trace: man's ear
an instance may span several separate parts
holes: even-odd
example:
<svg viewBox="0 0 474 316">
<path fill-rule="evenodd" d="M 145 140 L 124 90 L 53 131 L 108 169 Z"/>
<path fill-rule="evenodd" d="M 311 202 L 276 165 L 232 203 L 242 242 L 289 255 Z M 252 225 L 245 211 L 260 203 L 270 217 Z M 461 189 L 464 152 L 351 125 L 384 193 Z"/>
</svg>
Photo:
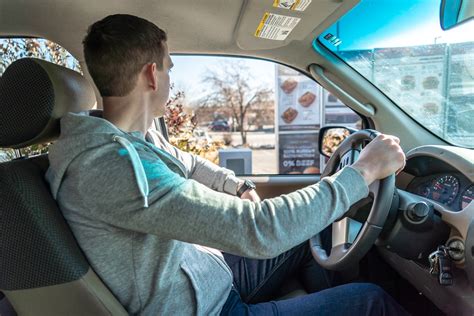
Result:
<svg viewBox="0 0 474 316">
<path fill-rule="evenodd" d="M 156 63 L 150 63 L 145 65 L 145 76 L 148 87 L 156 91 L 158 87 L 158 80 Z"/>
</svg>

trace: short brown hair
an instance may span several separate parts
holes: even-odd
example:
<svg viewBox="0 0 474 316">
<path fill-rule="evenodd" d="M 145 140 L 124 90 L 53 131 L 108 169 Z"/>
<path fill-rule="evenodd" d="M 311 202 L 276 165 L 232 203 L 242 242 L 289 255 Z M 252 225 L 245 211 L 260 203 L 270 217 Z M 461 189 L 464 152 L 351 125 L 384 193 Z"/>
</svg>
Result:
<svg viewBox="0 0 474 316">
<path fill-rule="evenodd" d="M 163 43 L 167 40 L 166 33 L 154 24 L 146 20 L 132 15 L 117 14 L 108 16 L 90 26 L 87 34 L 83 41 L 85 59 L 89 72 L 102 96 L 125 96 L 135 87 L 137 75 L 145 64 L 156 61 L 158 69 L 163 69 L 164 49 Z"/>
</svg>

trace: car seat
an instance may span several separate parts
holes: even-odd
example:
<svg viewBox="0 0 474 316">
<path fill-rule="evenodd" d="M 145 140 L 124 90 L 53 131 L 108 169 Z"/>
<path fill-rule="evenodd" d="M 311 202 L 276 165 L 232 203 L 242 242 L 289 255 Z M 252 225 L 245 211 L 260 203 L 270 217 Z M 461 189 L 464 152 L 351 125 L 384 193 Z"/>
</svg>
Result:
<svg viewBox="0 0 474 316">
<path fill-rule="evenodd" d="M 49 190 L 49 186 L 43 177 L 49 165 L 47 154 L 34 157 L 14 159 L 0 164 L 0 289 L 6 296 L 19 315 L 127 315 L 126 311 L 90 267 L 84 255 L 81 251 Z M 60 132 L 59 120 L 65 113 L 87 111 L 95 105 L 96 99 L 92 88 L 88 81 L 77 72 L 39 59 L 27 58 L 15 61 L 7 68 L 0 80 L 0 148 L 11 148 L 18 149 L 33 145 L 54 141 Z"/>
</svg>

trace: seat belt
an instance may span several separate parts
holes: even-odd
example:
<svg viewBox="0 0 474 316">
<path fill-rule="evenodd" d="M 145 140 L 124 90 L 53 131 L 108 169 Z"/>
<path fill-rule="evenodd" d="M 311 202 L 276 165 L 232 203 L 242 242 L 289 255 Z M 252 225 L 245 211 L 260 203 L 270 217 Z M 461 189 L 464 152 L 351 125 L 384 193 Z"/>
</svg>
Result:
<svg viewBox="0 0 474 316">
<path fill-rule="evenodd" d="M 169 141 L 169 136 L 167 126 L 165 120 L 163 116 L 162 116 L 154 119 L 156 129 L 159 131 L 166 140 L 167 141 Z"/>
</svg>

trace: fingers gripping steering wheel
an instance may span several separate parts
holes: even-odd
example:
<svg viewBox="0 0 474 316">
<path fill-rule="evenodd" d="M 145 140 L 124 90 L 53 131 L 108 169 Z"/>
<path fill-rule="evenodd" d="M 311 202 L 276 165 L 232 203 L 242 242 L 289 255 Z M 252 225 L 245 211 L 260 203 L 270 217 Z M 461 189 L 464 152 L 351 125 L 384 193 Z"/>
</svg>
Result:
<svg viewBox="0 0 474 316">
<path fill-rule="evenodd" d="M 368 251 L 374 243 L 379 235 L 387 218 L 392 200 L 395 187 L 395 177 L 393 174 L 384 179 L 376 181 L 369 186 L 369 195 L 374 200 L 368 217 L 353 243 L 349 243 L 349 219 L 346 217 L 332 224 L 332 246 L 329 257 L 322 245 L 321 239 L 319 234 L 310 239 L 310 246 L 313 257 L 323 268 L 330 270 L 342 270 L 358 262 Z M 332 175 L 345 166 L 353 164 L 357 159 L 363 143 L 370 142 L 381 133 L 373 130 L 366 129 L 355 132 L 346 138 L 334 152 L 328 162 L 321 177 L 324 177 Z"/>
</svg>

